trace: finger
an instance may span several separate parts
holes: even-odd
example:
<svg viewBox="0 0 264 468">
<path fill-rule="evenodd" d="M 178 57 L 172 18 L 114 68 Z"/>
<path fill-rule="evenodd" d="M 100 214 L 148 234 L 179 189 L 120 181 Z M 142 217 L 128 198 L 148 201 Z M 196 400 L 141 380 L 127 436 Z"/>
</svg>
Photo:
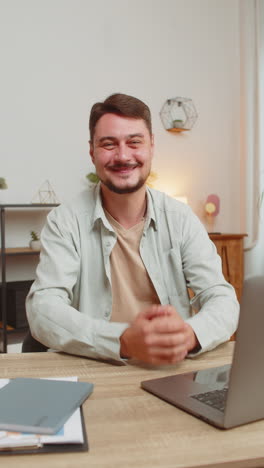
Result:
<svg viewBox="0 0 264 468">
<path fill-rule="evenodd" d="M 168 315 L 175 315 L 179 316 L 178 312 L 176 310 L 172 305 L 168 304 L 163 306 L 162 306 L 166 311 Z"/>
<path fill-rule="evenodd" d="M 159 348 L 154 348 L 154 347 L 149 350 L 148 357 L 149 362 L 156 363 L 164 363 L 162 364 L 171 363 L 176 363 L 181 361 L 185 358 L 188 353 L 188 352 L 185 346 L 173 349 Z"/>
<path fill-rule="evenodd" d="M 142 312 L 142 316 L 146 319 L 151 320 L 158 317 L 167 316 L 172 314 L 171 310 L 166 307 L 168 306 L 156 305 L 152 305 L 152 306 L 146 309 Z"/>
<path fill-rule="evenodd" d="M 147 334 L 145 337 L 145 344 L 150 347 L 152 346 L 156 347 L 175 348 L 175 347 L 185 345 L 187 348 L 188 344 L 188 338 L 186 334 L 181 332 L 176 332 L 178 333 L 155 333 Z"/>
<path fill-rule="evenodd" d="M 153 332 L 154 333 L 175 333 L 179 332 L 183 333 L 186 332 L 186 328 L 185 323 L 181 317 L 173 316 L 165 316 L 161 317 L 157 317 L 151 321 L 150 328 Z"/>
</svg>

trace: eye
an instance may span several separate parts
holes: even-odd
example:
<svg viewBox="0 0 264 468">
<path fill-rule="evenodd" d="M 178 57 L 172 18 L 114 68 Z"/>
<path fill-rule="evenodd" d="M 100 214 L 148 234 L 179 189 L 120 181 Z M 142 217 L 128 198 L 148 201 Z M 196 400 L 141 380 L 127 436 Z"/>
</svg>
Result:
<svg viewBox="0 0 264 468">
<path fill-rule="evenodd" d="M 141 140 L 130 140 L 129 143 L 129 145 L 135 146 L 139 146 L 137 145 L 141 144 Z"/>
<path fill-rule="evenodd" d="M 102 147 L 108 149 L 113 149 L 115 145 L 114 144 L 113 142 L 106 142 L 102 144 Z"/>
</svg>

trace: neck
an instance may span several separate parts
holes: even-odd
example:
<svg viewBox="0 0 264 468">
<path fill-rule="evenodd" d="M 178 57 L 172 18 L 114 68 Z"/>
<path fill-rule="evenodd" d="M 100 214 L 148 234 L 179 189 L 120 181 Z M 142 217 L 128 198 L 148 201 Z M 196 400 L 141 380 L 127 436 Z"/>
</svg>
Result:
<svg viewBox="0 0 264 468">
<path fill-rule="evenodd" d="M 121 225 L 125 228 L 128 229 L 132 227 L 140 222 L 144 216 L 146 211 L 146 186 L 141 187 L 138 191 L 132 193 L 126 194 L 117 194 L 111 191 L 105 186 L 101 185 L 101 190 L 102 196 L 103 206 L 114 219 Z"/>
</svg>

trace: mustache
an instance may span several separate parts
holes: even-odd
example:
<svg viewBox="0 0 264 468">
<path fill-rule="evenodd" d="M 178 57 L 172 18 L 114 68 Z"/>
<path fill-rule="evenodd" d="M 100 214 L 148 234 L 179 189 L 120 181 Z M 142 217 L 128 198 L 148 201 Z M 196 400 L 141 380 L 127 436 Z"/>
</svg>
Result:
<svg viewBox="0 0 264 468">
<path fill-rule="evenodd" d="M 106 166 L 107 168 L 112 170 L 127 169 L 139 167 L 143 166 L 142 165 L 141 163 L 117 163 L 113 164 L 110 164 Z"/>
</svg>

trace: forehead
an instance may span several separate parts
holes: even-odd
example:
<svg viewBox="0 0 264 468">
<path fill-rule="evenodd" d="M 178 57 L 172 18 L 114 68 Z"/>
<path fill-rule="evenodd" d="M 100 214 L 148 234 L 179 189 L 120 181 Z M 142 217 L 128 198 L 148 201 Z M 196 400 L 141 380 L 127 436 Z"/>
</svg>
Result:
<svg viewBox="0 0 264 468">
<path fill-rule="evenodd" d="M 96 125 L 95 130 L 94 138 L 96 139 L 104 137 L 109 136 L 117 138 L 122 138 L 126 137 L 130 135 L 141 133 L 145 136 L 149 134 L 145 121 L 142 119 L 138 119 L 120 116 L 113 114 L 104 114 L 98 121 Z"/>
</svg>

